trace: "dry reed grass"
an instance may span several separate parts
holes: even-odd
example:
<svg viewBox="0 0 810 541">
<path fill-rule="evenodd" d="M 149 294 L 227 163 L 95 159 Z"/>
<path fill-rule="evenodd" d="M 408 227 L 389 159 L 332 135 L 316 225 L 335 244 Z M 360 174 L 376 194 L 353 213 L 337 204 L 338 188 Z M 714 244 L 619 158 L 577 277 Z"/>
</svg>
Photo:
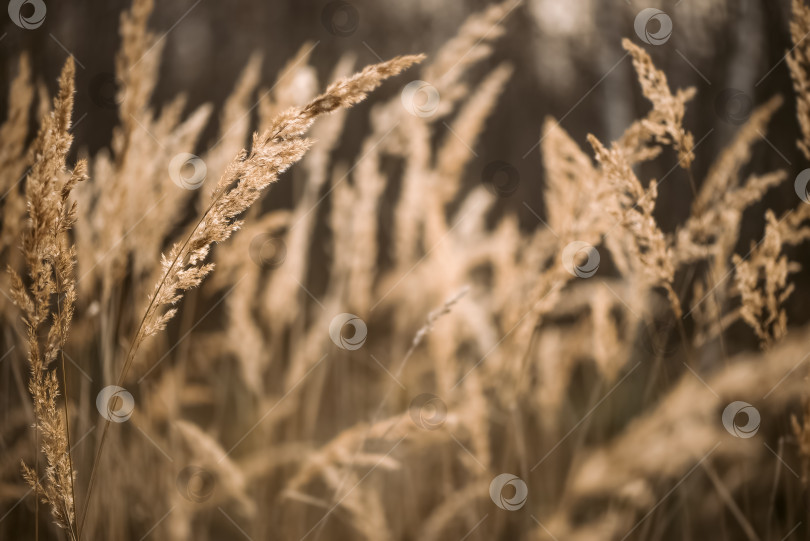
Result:
<svg viewBox="0 0 810 541">
<path fill-rule="evenodd" d="M 741 176 L 784 97 L 775 96 L 757 108 L 700 182 L 691 171 L 699 150 L 683 119 L 695 89 L 673 90 L 645 50 L 624 40 L 650 111 L 610 144 L 588 136 L 594 159 L 552 118 L 545 122 L 542 141 L 547 227 L 525 232 L 512 215 L 491 220 L 497 196 L 466 181 L 470 157 L 514 69 L 505 63 L 474 79 L 516 6 L 496 3 L 468 20 L 419 73 L 440 98 L 430 115 L 409 114 L 398 95 L 370 107 L 370 126 L 354 166 L 334 159 L 352 105 L 425 56 L 400 56 L 353 73 L 354 58 L 343 57 L 320 96 L 306 43 L 268 91 L 260 87 L 260 56 L 250 58 L 223 109 L 216 143 L 199 156 L 217 182 L 211 189 L 185 190 L 166 177 L 172 157 L 197 148 L 213 110 L 208 104 L 186 114 L 183 95 L 157 111 L 150 105 L 163 48 L 148 28 L 152 0 L 136 0 L 121 20 L 119 122 L 108 149 L 69 165 L 74 67 L 67 61 L 51 109 L 33 83 L 26 55 L 11 86 L 8 118 L 0 128 L 3 204 L 0 250 L 10 271 L 1 284 L 15 302 L 0 305 L 15 375 L 27 358 L 30 397 L 21 396 L 2 433 L 11 460 L 0 460 L 0 501 L 11 510 L 20 496 L 18 459 L 36 502 L 10 536 L 81 539 L 221 539 L 243 534 L 251 539 L 574 539 L 779 538 L 803 517 L 801 484 L 782 479 L 787 457 L 810 464 L 810 422 L 795 406 L 807 397 L 804 327 L 791 328 L 784 307 L 799 268 L 788 251 L 810 239 L 810 204 L 761 216 L 765 234 L 746 251 L 736 252 L 744 214 L 789 176 L 784 170 Z M 671 233 L 656 220 L 659 180 L 642 180 L 639 165 L 660 158 L 666 148 L 675 153 L 693 198 L 690 215 Z M 810 9 L 794 0 L 793 48 L 787 59 L 795 84 L 802 152 L 810 160 Z M 722 408 L 735 399 L 755 402 L 764 419 L 759 446 L 731 437 L 721 423 Z M 490 501 L 489 483 L 502 472 L 515 472 L 529 487 L 529 501 L 520 513 L 503 512 Z M 261 199 L 280 175 L 300 160 L 292 209 L 269 210 Z M 112 383 L 133 393 L 135 410 L 125 423 L 110 422 L 120 403 L 94 407 L 96 393 Z M 366 322 L 368 334 L 356 349 L 330 327 L 342 312 Z M 572 242 L 600 255 L 608 270 L 586 280 Z M 744 324 L 754 332 L 750 348 L 727 348 L 724 337 Z M 41 122 L 36 137 L 26 145 L 29 116 L 35 102 Z M 49 503 L 57 531 L 39 513 L 39 500 Z"/>
</svg>

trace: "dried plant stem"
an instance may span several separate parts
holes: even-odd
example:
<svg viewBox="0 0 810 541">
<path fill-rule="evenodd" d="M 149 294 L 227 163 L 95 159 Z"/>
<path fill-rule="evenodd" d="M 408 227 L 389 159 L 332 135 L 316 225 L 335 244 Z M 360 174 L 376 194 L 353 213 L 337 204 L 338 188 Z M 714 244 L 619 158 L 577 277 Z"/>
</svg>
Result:
<svg viewBox="0 0 810 541">
<path fill-rule="evenodd" d="M 728 358 L 720 318 L 721 311 L 716 288 L 712 288 L 712 296 L 716 306 L 715 315 L 716 323 L 719 329 L 718 334 L 718 340 L 723 359 L 724 365 L 728 365 Z M 677 317 L 678 325 L 689 365 L 694 367 L 693 358 L 693 343 L 687 339 L 687 335 L 683 323 L 683 317 Z M 697 189 L 691 164 L 686 166 L 686 170 L 694 202 L 699 201 L 699 193 Z M 695 210 L 695 216 L 701 224 L 703 221 L 703 210 L 700 205 L 696 205 Z M 714 266 L 709 264 L 708 271 L 712 283 L 717 283 L 717 279 L 714 273 Z M 707 260 L 709 256 L 709 246 L 704 247 Z"/>
<path fill-rule="evenodd" d="M 70 418 L 68 400 L 69 394 L 69 390 L 65 366 L 65 359 L 64 350 L 66 339 L 60 328 L 60 359 L 62 378 L 64 402 L 65 435 L 67 442 L 67 450 L 68 460 L 71 472 L 74 471 L 72 456 L 72 446 L 70 432 Z M 58 319 L 62 319 L 62 303 L 61 298 L 62 292 L 58 275 L 55 278 L 55 288 L 57 299 L 57 315 Z M 72 514 L 76 516 L 75 480 L 72 475 L 70 478 L 70 487 L 73 505 Z M 71 537 L 78 540 L 80 536 L 80 528 L 77 522 L 75 535 L 71 530 Z"/>
<path fill-rule="evenodd" d="M 65 367 L 64 352 L 61 352 L 61 368 L 64 393 L 64 407 L 65 429 L 65 435 L 67 440 L 68 454 L 68 461 L 72 472 L 73 471 L 72 446 L 70 432 L 70 418 L 68 406 L 68 395 L 69 391 Z M 76 515 L 75 481 L 71 476 L 71 481 L 70 488 L 73 499 L 73 514 Z M 78 523 L 76 526 L 77 530 L 75 537 L 78 540 Z"/>
<path fill-rule="evenodd" d="M 440 306 L 428 314 L 425 324 L 417 331 L 407 351 L 394 375 L 398 380 L 411 356 L 431 331 L 438 320 L 450 313 L 452 309 L 469 291 L 469 286 L 465 286 L 449 298 Z M 363 435 L 359 439 L 350 460 L 346 464 L 346 474 L 342 476 L 340 481 L 335 487 L 333 494 L 333 499 L 338 500 L 338 496 L 348 479 L 366 443 L 380 424 L 385 424 L 381 417 L 384 407 L 395 387 L 392 380 L 387 382 L 388 388 L 367 426 L 359 425 L 355 427 L 364 431 Z M 379 439 L 385 439 L 395 429 L 399 428 L 399 423 L 393 423 L 386 426 L 379 435 Z M 320 524 L 319 531 L 323 530 L 324 524 Z"/>
<path fill-rule="evenodd" d="M 146 323 L 155 308 L 157 295 L 153 295 L 140 322 L 134 339 L 131 343 L 126 356 L 125 362 L 116 384 L 119 387 L 123 385 L 137 350 L 136 346 L 142 342 Z M 88 485 L 87 494 L 85 498 L 79 530 L 79 541 L 81 540 L 81 531 L 86 519 L 96 475 L 102 452 L 104 448 L 111 421 L 106 418 L 98 448 L 91 469 Z M 191 239 L 194 233 L 211 211 L 219 198 L 226 192 L 222 191 L 215 197 L 184 241 L 180 250 L 169 267 L 170 272 L 174 267 Z M 165 272 L 157 287 L 156 293 L 161 291 L 165 284 L 169 274 Z"/>
<path fill-rule="evenodd" d="M 35 471 L 38 480 L 39 478 L 39 454 L 40 456 L 39 447 L 39 419 L 35 415 Z M 35 497 L 35 539 L 38 541 L 39 527 L 39 485 L 38 483 L 34 485 Z"/>
</svg>

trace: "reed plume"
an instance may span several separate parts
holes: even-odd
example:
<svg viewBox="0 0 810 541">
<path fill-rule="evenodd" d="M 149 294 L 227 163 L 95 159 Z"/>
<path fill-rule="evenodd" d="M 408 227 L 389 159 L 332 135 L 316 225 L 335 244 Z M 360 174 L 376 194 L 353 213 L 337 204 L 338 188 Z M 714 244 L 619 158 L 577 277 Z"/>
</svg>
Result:
<svg viewBox="0 0 810 541">
<path fill-rule="evenodd" d="M 72 59 L 66 63 L 59 80 L 59 91 L 53 102 L 53 110 L 43 121 L 32 147 L 33 164 L 26 178 L 26 196 L 28 219 L 23 237 L 22 249 L 26 260 L 29 285 L 10 267 L 13 301 L 22 309 L 27 333 L 28 357 L 31 375 L 28 387 L 33 400 L 37 442 L 41 438 L 41 450 L 47 461 L 45 472 L 41 477 L 38 464 L 34 469 L 23 463 L 24 476 L 39 498 L 50 504 L 55 522 L 73 539 L 77 538 L 74 495 L 75 476 L 70 451 L 68 399 L 64 399 L 63 412 L 56 401 L 62 393 L 54 364 L 64 348 L 74 311 L 76 296 L 74 269 L 75 265 L 75 247 L 70 243 L 69 232 L 76 218 L 76 203 L 70 201 L 71 192 L 79 182 L 86 178 L 86 162 L 80 161 L 71 172 L 67 171 L 65 160 L 72 140 L 70 131 L 73 103 L 75 67 Z M 62 356 L 62 386 L 66 385 L 64 360 Z"/>
</svg>

